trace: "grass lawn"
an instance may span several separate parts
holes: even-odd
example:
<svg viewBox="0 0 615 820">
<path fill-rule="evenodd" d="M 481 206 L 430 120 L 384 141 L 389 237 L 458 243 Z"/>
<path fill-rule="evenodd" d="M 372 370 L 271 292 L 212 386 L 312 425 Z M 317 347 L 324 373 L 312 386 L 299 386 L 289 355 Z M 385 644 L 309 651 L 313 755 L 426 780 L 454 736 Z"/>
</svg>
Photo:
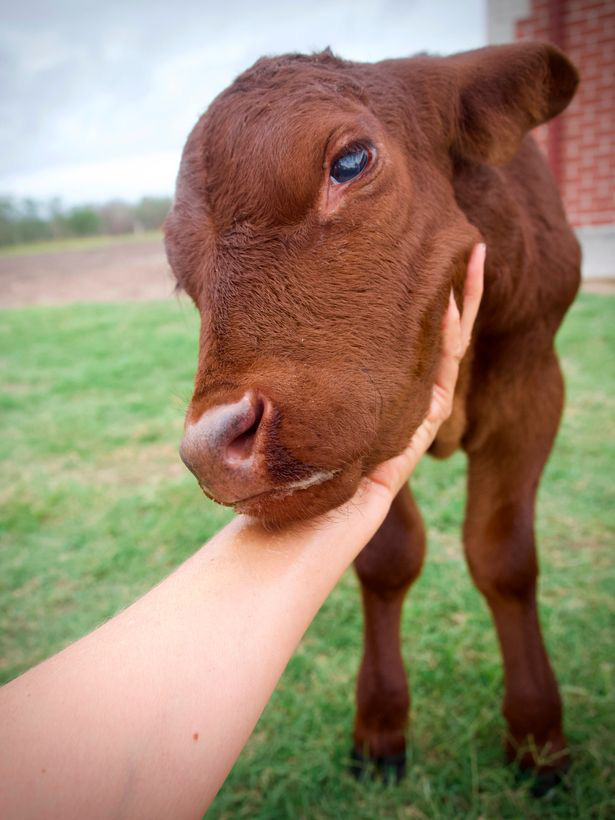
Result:
<svg viewBox="0 0 615 820">
<path fill-rule="evenodd" d="M 130 234 L 103 235 L 42 240 L 12 245 L 0 246 L 0 256 L 15 256 L 55 252 L 63 252 L 69 250 L 86 250 L 120 244 L 128 244 L 159 239 L 162 244 L 162 232 L 158 230 L 149 230 Z"/>
<path fill-rule="evenodd" d="M 413 687 L 413 724 L 409 739 L 409 773 L 400 787 L 355 783 L 346 773 L 353 709 L 354 682 L 361 649 L 361 618 L 356 581 L 349 571 L 330 597 L 296 653 L 253 736 L 209 813 L 216 818 L 606 818 L 615 816 L 614 560 L 615 500 L 613 495 L 615 298 L 583 294 L 557 337 L 569 388 L 565 420 L 541 488 L 538 521 L 542 569 L 540 599 L 545 635 L 562 690 L 574 763 L 567 786 L 540 803 L 529 798 L 527 784 L 517 783 L 502 761 L 503 722 L 499 710 L 502 676 L 495 636 L 484 604 L 470 583 L 462 558 L 459 536 L 464 499 L 464 458 L 459 454 L 444 464 L 424 459 L 413 483 L 429 529 L 429 555 L 423 574 L 413 588 L 404 611 L 404 654 Z M 176 455 L 184 408 L 190 394 L 196 351 L 197 319 L 192 309 L 173 302 L 22 309 L 0 313 L 0 360 L 2 369 L 0 463 L 0 673 L 3 682 L 85 633 L 136 598 L 179 563 L 228 519 L 229 512 L 206 501 Z"/>
</svg>

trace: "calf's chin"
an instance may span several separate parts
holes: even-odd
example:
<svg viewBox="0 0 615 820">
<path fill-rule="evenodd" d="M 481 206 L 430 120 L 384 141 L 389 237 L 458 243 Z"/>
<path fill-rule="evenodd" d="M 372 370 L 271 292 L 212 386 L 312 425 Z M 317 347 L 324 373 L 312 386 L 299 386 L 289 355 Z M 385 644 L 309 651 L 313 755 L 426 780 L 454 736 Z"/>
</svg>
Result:
<svg viewBox="0 0 615 820">
<path fill-rule="evenodd" d="M 357 488 L 362 475 L 361 462 L 356 462 L 323 482 L 314 486 L 287 491 L 283 489 L 272 491 L 243 502 L 233 505 L 236 512 L 259 519 L 266 527 L 275 528 L 312 519 L 337 508 L 353 496 Z"/>
</svg>

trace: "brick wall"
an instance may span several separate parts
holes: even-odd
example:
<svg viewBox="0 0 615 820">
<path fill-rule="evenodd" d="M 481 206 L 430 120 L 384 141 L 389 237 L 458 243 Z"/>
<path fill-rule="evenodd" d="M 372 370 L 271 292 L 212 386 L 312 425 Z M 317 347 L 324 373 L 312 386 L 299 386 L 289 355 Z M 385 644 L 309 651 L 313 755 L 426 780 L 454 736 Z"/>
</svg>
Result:
<svg viewBox="0 0 615 820">
<path fill-rule="evenodd" d="M 548 156 L 562 192 L 569 220 L 577 227 L 615 224 L 615 0 L 532 0 L 529 15 L 515 22 L 516 39 L 550 40 L 563 48 L 579 69 L 582 79 L 577 95 L 565 113 L 554 122 L 536 129 L 536 137 Z"/>
</svg>

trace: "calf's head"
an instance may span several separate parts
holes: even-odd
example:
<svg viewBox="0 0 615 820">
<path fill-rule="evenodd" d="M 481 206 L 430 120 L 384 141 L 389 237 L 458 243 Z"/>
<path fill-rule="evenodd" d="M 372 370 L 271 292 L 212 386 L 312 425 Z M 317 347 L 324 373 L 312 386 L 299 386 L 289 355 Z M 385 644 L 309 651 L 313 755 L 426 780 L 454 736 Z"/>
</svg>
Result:
<svg viewBox="0 0 615 820">
<path fill-rule="evenodd" d="M 511 158 L 526 130 L 560 112 L 574 91 L 577 75 L 564 56 L 553 47 L 531 44 L 484 49 L 447 58 L 422 57 L 371 64 L 345 63 L 328 52 L 312 56 L 295 55 L 258 61 L 214 101 L 190 134 L 182 158 L 174 206 L 166 222 L 166 247 L 177 281 L 193 299 L 201 315 L 200 349 L 194 394 L 187 413 L 181 455 L 208 496 L 273 524 L 296 520 L 333 508 L 351 496 L 361 476 L 381 461 L 401 451 L 426 412 L 439 351 L 440 329 L 451 285 L 460 288 L 468 256 L 479 235 L 456 204 L 452 182 L 456 162 L 504 162 Z"/>
</svg>

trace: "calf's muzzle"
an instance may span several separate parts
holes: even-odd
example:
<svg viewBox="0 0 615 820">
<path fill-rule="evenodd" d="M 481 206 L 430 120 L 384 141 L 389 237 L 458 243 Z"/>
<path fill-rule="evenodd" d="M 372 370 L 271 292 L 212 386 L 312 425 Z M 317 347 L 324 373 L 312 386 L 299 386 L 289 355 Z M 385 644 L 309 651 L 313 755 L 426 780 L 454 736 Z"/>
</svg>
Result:
<svg viewBox="0 0 615 820">
<path fill-rule="evenodd" d="M 273 406 L 269 400 L 248 391 L 240 400 L 232 403 L 220 404 L 206 410 L 196 422 L 187 424 L 180 448 L 180 454 L 183 461 L 195 476 L 204 492 L 221 503 L 230 504 L 258 495 L 271 489 L 271 482 L 268 476 L 265 453 L 267 434 L 273 419 Z"/>
</svg>

